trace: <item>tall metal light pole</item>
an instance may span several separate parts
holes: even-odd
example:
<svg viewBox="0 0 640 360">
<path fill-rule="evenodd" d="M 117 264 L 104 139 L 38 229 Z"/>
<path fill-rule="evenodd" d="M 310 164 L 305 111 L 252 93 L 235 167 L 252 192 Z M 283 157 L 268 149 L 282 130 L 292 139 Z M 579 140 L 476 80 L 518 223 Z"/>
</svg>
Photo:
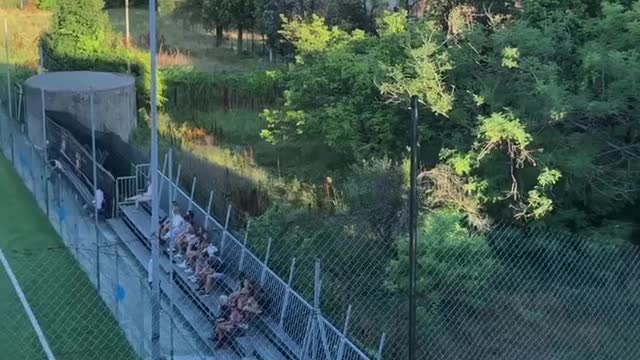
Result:
<svg viewBox="0 0 640 360">
<path fill-rule="evenodd" d="M 100 240 L 98 226 L 98 203 L 97 192 L 98 188 L 97 183 L 97 167 L 96 154 L 95 123 L 95 113 L 94 109 L 95 93 L 92 88 L 90 95 L 90 117 L 91 127 L 92 149 L 92 165 L 93 181 L 94 207 L 94 226 L 96 245 L 96 281 L 98 292 L 100 289 Z M 104 192 L 103 197 L 102 202 L 104 199 Z"/>
<path fill-rule="evenodd" d="M 130 47 L 130 29 L 129 8 L 129 0 L 125 0 L 125 41 L 126 47 Z"/>
<path fill-rule="evenodd" d="M 411 146 L 410 173 L 409 220 L 410 247 L 409 260 L 410 260 L 409 285 L 409 360 L 417 360 L 416 353 L 416 287 L 417 277 L 416 273 L 417 263 L 416 257 L 417 247 L 417 217 L 418 213 L 417 208 L 417 157 L 418 135 L 418 99 L 416 95 L 411 98 L 411 130 L 410 138 Z"/>
<path fill-rule="evenodd" d="M 159 274 L 159 245 L 158 228 L 159 214 L 158 169 L 158 142 L 157 119 L 157 54 L 156 50 L 157 46 L 156 23 L 156 0 L 149 0 L 149 27 L 150 39 L 149 44 L 151 72 L 150 112 L 151 132 L 151 155 L 150 166 L 152 190 L 152 207 L 150 236 L 150 240 L 152 244 L 152 264 L 151 268 L 152 274 L 151 317 L 151 333 L 152 360 L 160 360 L 160 297 Z"/>
<path fill-rule="evenodd" d="M 6 52 L 6 65 L 7 69 L 6 71 L 7 85 L 8 107 L 8 111 L 9 119 L 13 119 L 12 110 L 11 84 L 11 80 L 10 69 L 11 71 L 10 62 L 9 37 L 8 30 L 8 25 L 6 17 L 4 20 L 4 32 Z"/>
</svg>

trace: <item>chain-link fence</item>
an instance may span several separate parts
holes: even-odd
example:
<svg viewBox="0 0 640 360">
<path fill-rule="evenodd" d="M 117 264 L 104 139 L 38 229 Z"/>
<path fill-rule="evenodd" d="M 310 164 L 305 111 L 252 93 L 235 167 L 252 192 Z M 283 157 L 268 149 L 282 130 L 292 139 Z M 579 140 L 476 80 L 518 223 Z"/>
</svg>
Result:
<svg viewBox="0 0 640 360">
<path fill-rule="evenodd" d="M 48 353 L 44 349 L 49 346 L 54 357 L 60 359 L 128 359 L 147 358 L 151 352 L 151 325 L 150 310 L 151 298 L 146 265 L 141 264 L 105 222 L 95 223 L 91 209 L 91 191 L 87 181 L 69 167 L 59 168 L 45 162 L 41 148 L 33 146 L 25 132 L 27 127 L 18 118 L 10 119 L 4 109 L 0 114 L 0 143 L 4 162 L 1 177 L 4 218 L 0 223 L 0 247 L 7 264 L 0 269 L 0 286 L 3 300 L 0 324 L 0 348 L 5 359 L 47 358 Z M 160 338 L 161 354 L 167 358 L 172 355 L 203 359 L 204 347 L 192 335 L 193 329 L 173 312 L 166 296 L 162 300 Z M 67 147 L 72 143 L 71 135 L 67 134 Z M 50 146 L 58 146 L 61 142 L 49 141 Z M 35 321 L 31 323 L 28 311 L 32 313 Z M 16 230 L 12 223 L 22 224 Z M 8 104 L 5 96 L 2 103 Z M 11 282 L 10 271 L 15 281 Z"/>
<path fill-rule="evenodd" d="M 393 189 L 382 187 L 366 201 L 378 207 L 313 209 L 273 208 L 253 219 L 229 202 L 220 189 L 211 188 L 205 179 L 180 179 L 176 163 L 161 170 L 159 199 L 164 217 L 170 215 L 174 204 L 186 224 L 181 232 L 163 240 L 160 262 L 160 353 L 167 358 L 207 358 L 236 360 L 250 355 L 263 359 L 404 359 L 408 353 L 408 318 L 409 256 L 406 207 L 402 199 L 393 206 L 385 205 Z M 5 111 L 0 116 L 0 144 L 7 164 L 11 164 L 17 175 L 5 170 L 0 175 L 7 210 L 0 219 L 0 251 L 5 261 L 0 272 L 0 351 L 9 359 L 46 358 L 48 347 L 56 358 L 95 358 L 114 359 L 149 358 L 152 346 L 152 318 L 148 268 L 151 250 L 149 209 L 144 196 L 149 166 L 135 163 L 130 177 L 117 178 L 112 201 L 114 210 L 96 222 L 89 209 L 92 198 L 86 158 L 81 173 L 48 166 L 41 148 L 33 146 L 26 133 L 19 87 L 0 76 L 0 95 Z M 640 354 L 640 252 L 637 246 L 615 238 L 595 239 L 502 223 L 476 232 L 458 212 L 442 209 L 421 213 L 418 235 L 418 354 L 421 359 L 465 360 L 524 359 L 637 359 Z M 72 141 L 73 135 L 52 126 L 48 147 L 50 153 L 67 152 L 70 143 L 77 148 L 68 162 L 73 165 L 76 152 L 88 159 L 88 151 Z M 28 229 L 11 227 L 11 223 L 25 222 Z M 205 199 L 193 200 L 196 193 L 209 194 Z M 14 178 L 25 187 L 9 186 Z M 105 174 L 103 182 L 115 181 Z"/>
</svg>

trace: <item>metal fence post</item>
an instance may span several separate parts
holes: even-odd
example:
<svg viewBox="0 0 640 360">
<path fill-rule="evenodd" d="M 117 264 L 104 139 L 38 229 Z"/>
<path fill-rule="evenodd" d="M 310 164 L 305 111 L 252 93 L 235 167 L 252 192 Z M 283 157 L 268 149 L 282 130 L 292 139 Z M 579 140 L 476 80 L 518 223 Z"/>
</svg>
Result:
<svg viewBox="0 0 640 360">
<path fill-rule="evenodd" d="M 195 177 L 193 177 L 191 189 L 188 206 L 188 209 L 186 210 L 190 210 L 192 209 L 194 193 L 197 180 L 197 178 Z"/>
<path fill-rule="evenodd" d="M 98 209 L 97 188 L 97 162 L 96 158 L 95 119 L 94 103 L 95 93 L 92 89 L 90 96 L 90 117 L 91 127 L 92 149 L 93 186 L 93 195 L 94 201 L 93 205 L 94 221 L 94 228 L 96 243 L 96 270 L 97 288 L 99 292 L 100 290 L 101 283 L 100 278 L 100 239 L 98 225 L 98 218 L 99 214 Z M 46 152 L 46 143 L 45 145 L 45 154 Z M 101 204 L 104 203 L 104 198 Z"/>
<path fill-rule="evenodd" d="M 385 344 L 386 338 L 386 333 L 383 333 L 381 337 L 377 354 L 376 359 L 377 360 L 382 360 L 383 358 L 383 349 Z"/>
<path fill-rule="evenodd" d="M 229 204 L 227 208 L 227 211 L 225 223 L 223 231 L 223 235 L 221 240 L 220 249 L 220 254 L 222 255 L 224 247 L 225 247 L 226 237 L 228 232 L 228 228 L 231 211 L 231 204 Z"/>
<path fill-rule="evenodd" d="M 119 255 L 117 242 L 115 245 L 114 243 L 115 253 L 115 262 L 116 282 L 116 319 L 120 324 L 120 314 L 119 310 L 120 306 L 119 307 L 120 300 L 119 295 L 117 292 L 120 291 L 119 272 Z"/>
<path fill-rule="evenodd" d="M 351 304 L 348 306 L 342 333 L 340 335 L 340 341 L 339 346 L 337 352 L 336 360 L 342 360 L 344 356 L 344 351 L 349 324 L 351 316 L 352 309 L 352 305 Z"/>
<path fill-rule="evenodd" d="M 291 291 L 291 288 L 293 277 L 296 261 L 296 257 L 292 258 L 287 285 L 283 301 L 283 303 L 280 315 L 279 324 L 280 327 L 283 327 L 285 314 L 287 309 Z"/>
<path fill-rule="evenodd" d="M 6 51 L 6 64 L 7 68 L 6 72 L 7 84 L 7 91 L 8 101 L 7 103 L 8 107 L 9 119 L 11 120 L 13 119 L 12 110 L 11 86 L 10 63 L 10 49 L 9 45 L 8 24 L 6 17 L 4 20 L 4 32 Z"/>
<path fill-rule="evenodd" d="M 15 168 L 15 162 L 14 145 L 14 139 L 13 134 L 14 133 L 10 132 L 10 147 L 11 161 Z"/>
<path fill-rule="evenodd" d="M 204 221 L 204 226 L 203 224 L 204 230 L 207 230 L 208 228 L 209 217 L 211 216 L 210 213 L 211 205 L 212 207 L 213 195 L 214 195 L 213 190 L 211 190 L 207 207 L 207 212 Z"/>
<path fill-rule="evenodd" d="M 247 249 L 248 236 L 248 232 L 251 220 L 250 219 L 247 221 L 243 242 L 243 246 L 241 251 L 238 269 L 240 271 L 242 271 L 243 265 L 244 263 L 245 253 Z"/>
<path fill-rule="evenodd" d="M 181 172 L 181 164 L 179 164 L 175 180 L 175 184 L 173 190 L 172 197 L 175 198 L 178 187 L 179 189 L 179 184 Z"/>
<path fill-rule="evenodd" d="M 264 285 L 265 278 L 266 274 L 266 271 L 268 267 L 268 262 L 271 248 L 272 240 L 273 239 L 269 238 L 268 241 L 266 253 L 261 274 L 260 282 L 260 286 L 263 287 Z"/>
<path fill-rule="evenodd" d="M 173 222 L 171 218 L 174 214 L 170 214 L 169 244 L 170 252 L 169 251 L 170 261 L 170 290 L 169 299 L 170 335 L 170 359 L 174 359 L 174 315 L 175 311 L 174 306 L 175 286 L 174 276 L 174 252 L 178 250 L 176 247 L 176 240 L 172 233 L 173 233 Z M 173 160 L 172 149 L 169 149 L 167 156 L 168 160 L 168 179 L 171 179 L 173 170 Z M 170 212 L 173 199 L 171 192 L 169 190 L 168 199 L 168 208 Z M 195 177 L 194 182 L 195 184 Z"/>
</svg>

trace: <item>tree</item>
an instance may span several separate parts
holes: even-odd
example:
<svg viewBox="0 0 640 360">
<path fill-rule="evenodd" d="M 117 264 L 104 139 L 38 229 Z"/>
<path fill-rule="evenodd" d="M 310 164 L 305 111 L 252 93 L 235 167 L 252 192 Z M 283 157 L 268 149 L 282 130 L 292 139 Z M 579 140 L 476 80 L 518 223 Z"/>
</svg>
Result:
<svg viewBox="0 0 640 360">
<path fill-rule="evenodd" d="M 243 48 L 243 40 L 244 30 L 252 28 L 256 24 L 255 13 L 256 6 L 255 0 L 225 0 L 228 1 L 227 7 L 231 20 L 236 27 L 237 33 L 237 51 L 241 52 Z"/>
<path fill-rule="evenodd" d="M 103 11 L 104 5 L 103 0 L 88 0 L 79 2 L 74 0 L 58 0 L 55 4 L 54 13 L 52 21 L 52 30 L 48 35 L 51 44 L 56 50 L 60 54 L 84 56 L 98 52 L 104 49 L 105 43 L 109 29 L 107 14 Z"/>
<path fill-rule="evenodd" d="M 317 139 L 353 159 L 360 154 L 375 155 L 387 155 L 395 160 L 402 156 L 404 147 L 403 133 L 406 125 L 400 116 L 400 108 L 385 101 L 375 83 L 384 77 L 384 64 L 392 64 L 405 58 L 401 44 L 409 40 L 406 31 L 397 32 L 381 30 L 383 34 L 382 41 L 359 30 L 349 33 L 336 27 L 328 27 L 322 18 L 315 16 L 310 20 L 286 20 L 281 33 L 285 39 L 293 44 L 297 52 L 297 61 L 290 68 L 286 76 L 286 91 L 282 104 L 274 109 L 266 110 L 263 114 L 269 126 L 262 132 L 263 137 L 272 142 L 306 139 Z"/>
</svg>

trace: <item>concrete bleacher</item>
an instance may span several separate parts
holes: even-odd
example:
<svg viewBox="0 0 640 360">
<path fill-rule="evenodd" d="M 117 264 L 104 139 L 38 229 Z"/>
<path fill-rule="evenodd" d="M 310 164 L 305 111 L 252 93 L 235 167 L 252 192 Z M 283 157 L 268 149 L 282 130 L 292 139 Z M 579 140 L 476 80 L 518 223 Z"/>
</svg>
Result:
<svg viewBox="0 0 640 360">
<path fill-rule="evenodd" d="M 221 355 L 221 359 L 227 360 L 236 359 L 240 356 L 265 360 L 283 360 L 297 358 L 296 346 L 279 328 L 278 324 L 270 319 L 261 317 L 239 336 L 235 338 L 231 345 L 235 353 L 230 349 L 216 350 L 208 338 L 212 333 L 214 321 L 219 314 L 219 307 L 218 300 L 220 295 L 228 294 L 238 286 L 238 280 L 225 276 L 214 289 L 211 295 L 200 295 L 184 270 L 171 262 L 167 253 L 163 251 L 160 260 L 161 278 L 161 290 L 164 296 L 172 294 L 175 308 L 190 325 L 201 342 L 205 343 L 216 356 Z M 148 208 L 144 206 L 137 208 L 132 205 L 121 205 L 120 209 L 121 219 L 109 219 L 108 222 L 142 266 L 146 269 L 151 255 L 151 244 L 149 238 L 151 227 L 151 221 Z M 171 286 L 170 272 L 173 268 L 175 287 Z M 213 238 L 214 242 L 219 242 L 220 238 Z"/>
</svg>

